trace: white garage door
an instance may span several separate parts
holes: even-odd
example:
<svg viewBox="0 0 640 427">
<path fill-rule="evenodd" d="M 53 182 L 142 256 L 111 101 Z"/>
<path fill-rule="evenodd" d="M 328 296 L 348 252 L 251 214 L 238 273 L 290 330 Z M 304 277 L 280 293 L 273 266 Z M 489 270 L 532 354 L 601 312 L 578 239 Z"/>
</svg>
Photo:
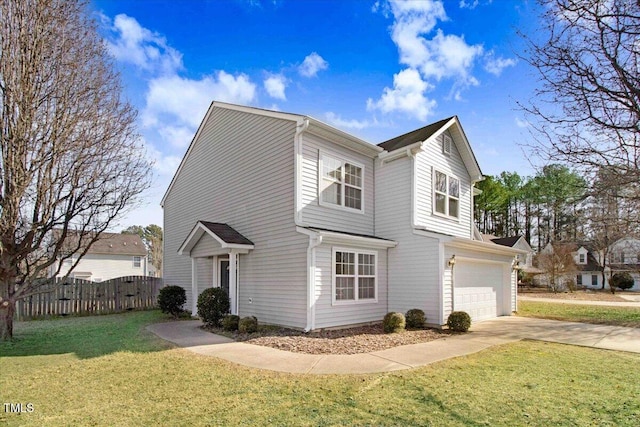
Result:
<svg viewBox="0 0 640 427">
<path fill-rule="evenodd" d="M 456 263 L 454 270 L 454 310 L 467 312 L 471 317 L 473 321 L 489 319 L 503 314 L 501 308 L 501 298 L 503 274 L 502 266 L 497 264 L 478 263 L 465 261 Z"/>
</svg>

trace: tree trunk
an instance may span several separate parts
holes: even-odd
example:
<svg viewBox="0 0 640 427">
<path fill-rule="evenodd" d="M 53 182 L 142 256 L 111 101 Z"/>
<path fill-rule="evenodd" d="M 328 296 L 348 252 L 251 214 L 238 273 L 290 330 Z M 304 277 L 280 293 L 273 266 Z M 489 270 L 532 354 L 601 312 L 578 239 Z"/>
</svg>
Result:
<svg viewBox="0 0 640 427">
<path fill-rule="evenodd" d="M 10 341 L 13 337 L 13 321 L 15 310 L 15 301 L 11 300 L 4 300 L 0 305 L 0 341 Z"/>
</svg>

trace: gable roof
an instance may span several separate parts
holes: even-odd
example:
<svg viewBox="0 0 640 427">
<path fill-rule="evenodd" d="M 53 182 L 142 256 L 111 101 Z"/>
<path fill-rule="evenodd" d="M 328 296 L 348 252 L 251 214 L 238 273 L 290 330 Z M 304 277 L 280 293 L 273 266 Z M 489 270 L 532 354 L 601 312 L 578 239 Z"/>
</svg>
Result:
<svg viewBox="0 0 640 427">
<path fill-rule="evenodd" d="M 254 248 L 254 243 L 226 223 L 218 223 L 206 221 L 198 221 L 185 240 L 180 246 L 177 252 L 181 255 L 190 253 L 199 241 L 204 235 L 208 235 L 212 238 L 219 244 L 221 249 L 237 249 L 248 250 Z"/>
<path fill-rule="evenodd" d="M 223 223 L 217 223 L 205 221 L 200 221 L 200 223 L 217 236 L 224 242 L 230 244 L 237 244 L 254 245 L 251 241 L 227 224 Z"/>
<path fill-rule="evenodd" d="M 417 142 L 425 141 L 428 139 L 441 128 L 449 122 L 449 121 L 455 117 L 453 116 L 426 126 L 391 139 L 378 144 L 377 145 L 390 152 L 400 148 L 403 148 Z"/>
<path fill-rule="evenodd" d="M 512 237 L 499 238 L 495 238 L 491 239 L 491 241 L 497 244 L 505 246 L 513 247 L 522 237 L 523 236 L 510 236 Z"/>
<path fill-rule="evenodd" d="M 452 116 L 392 139 L 383 142 L 377 145 L 385 150 L 389 153 L 416 145 L 420 145 L 436 138 L 441 135 L 444 131 L 449 130 L 455 145 L 470 176 L 472 181 L 476 182 L 482 180 L 483 176 L 479 165 L 457 116 Z"/>
</svg>

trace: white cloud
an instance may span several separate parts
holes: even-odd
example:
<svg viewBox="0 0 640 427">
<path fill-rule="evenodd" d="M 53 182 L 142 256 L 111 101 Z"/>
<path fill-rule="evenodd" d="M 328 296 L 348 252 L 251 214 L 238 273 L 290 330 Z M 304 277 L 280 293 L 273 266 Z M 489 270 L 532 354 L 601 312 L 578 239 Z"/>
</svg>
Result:
<svg viewBox="0 0 640 427">
<path fill-rule="evenodd" d="M 110 29 L 116 36 L 111 40 L 106 41 L 109 51 L 117 60 L 129 63 L 147 71 L 163 73 L 174 73 L 183 68 L 181 53 L 167 45 L 165 38 L 141 26 L 136 19 L 120 13 L 114 19 L 112 25 L 108 18 L 103 16 L 103 21 L 109 25 Z"/>
<path fill-rule="evenodd" d="M 264 80 L 264 85 L 265 89 L 270 96 L 277 99 L 286 100 L 285 90 L 287 85 L 287 79 L 282 75 L 271 75 Z"/>
<path fill-rule="evenodd" d="M 332 112 L 325 113 L 325 117 L 328 123 L 340 128 L 347 129 L 355 129 L 359 130 L 367 128 L 374 124 L 376 124 L 366 120 L 361 121 L 353 119 L 349 120 L 343 119 L 338 115 Z"/>
<path fill-rule="evenodd" d="M 459 5 L 460 8 L 462 8 L 474 9 L 478 6 L 479 2 L 479 0 L 475 0 L 468 2 L 464 0 L 460 0 Z"/>
<path fill-rule="evenodd" d="M 189 126 L 194 132 L 199 124 L 212 100 L 241 104 L 250 104 L 255 100 L 256 86 L 245 73 L 234 76 L 221 70 L 214 76 L 207 76 L 200 80 L 194 80 L 180 77 L 176 75 L 156 78 L 149 83 L 149 89 L 146 99 L 146 105 L 142 115 L 144 126 L 156 126 L 163 122 L 163 116 L 168 116 L 175 125 Z"/>
<path fill-rule="evenodd" d="M 467 45 L 463 37 L 454 35 L 444 35 L 441 30 L 437 30 L 435 37 L 429 41 L 425 41 L 425 45 L 428 55 L 420 65 L 420 69 L 424 76 L 429 77 L 434 77 L 439 80 L 445 77 L 455 77 L 460 83 L 473 82 L 474 79 L 469 75 L 477 57 L 482 54 L 483 50 L 482 46 L 478 45 Z"/>
<path fill-rule="evenodd" d="M 505 58 L 501 57 L 495 58 L 493 50 L 486 55 L 485 60 L 485 65 L 484 67 L 486 71 L 496 76 L 499 76 L 505 68 L 515 66 L 517 62 L 514 58 Z"/>
<path fill-rule="evenodd" d="M 305 77 L 315 77 L 319 71 L 326 70 L 328 67 L 328 62 L 323 59 L 320 55 L 315 52 L 313 52 L 305 58 L 303 62 L 298 68 L 300 74 Z"/>
<path fill-rule="evenodd" d="M 369 111 L 376 109 L 386 113 L 400 111 L 421 120 L 425 120 L 432 112 L 436 105 L 436 101 L 426 98 L 425 92 L 432 87 L 426 82 L 422 78 L 417 70 L 410 68 L 402 71 L 394 75 L 393 84 L 393 88 L 386 87 L 380 99 L 376 101 L 369 99 L 367 102 L 367 108 Z"/>
</svg>

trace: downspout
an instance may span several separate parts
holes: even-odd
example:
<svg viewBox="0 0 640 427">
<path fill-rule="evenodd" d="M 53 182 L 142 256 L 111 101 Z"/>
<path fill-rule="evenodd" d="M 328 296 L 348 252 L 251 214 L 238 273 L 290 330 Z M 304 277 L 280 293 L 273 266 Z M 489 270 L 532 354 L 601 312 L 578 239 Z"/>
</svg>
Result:
<svg viewBox="0 0 640 427">
<path fill-rule="evenodd" d="M 302 144 L 303 139 L 302 135 L 309 127 L 310 121 L 306 116 L 302 121 L 298 123 L 294 139 L 295 170 L 294 173 L 294 184 L 295 188 L 294 195 L 294 223 L 298 226 L 305 226 L 302 222 L 302 213 L 300 208 L 302 199 L 302 190 L 301 186 L 302 182 Z"/>
<path fill-rule="evenodd" d="M 307 264 L 308 276 L 307 280 L 308 284 L 307 290 L 308 294 L 307 309 L 307 324 L 304 331 L 308 332 L 315 329 L 315 278 L 316 253 L 315 248 L 322 244 L 323 238 L 322 236 L 309 236 L 309 245 L 307 251 Z"/>
</svg>

